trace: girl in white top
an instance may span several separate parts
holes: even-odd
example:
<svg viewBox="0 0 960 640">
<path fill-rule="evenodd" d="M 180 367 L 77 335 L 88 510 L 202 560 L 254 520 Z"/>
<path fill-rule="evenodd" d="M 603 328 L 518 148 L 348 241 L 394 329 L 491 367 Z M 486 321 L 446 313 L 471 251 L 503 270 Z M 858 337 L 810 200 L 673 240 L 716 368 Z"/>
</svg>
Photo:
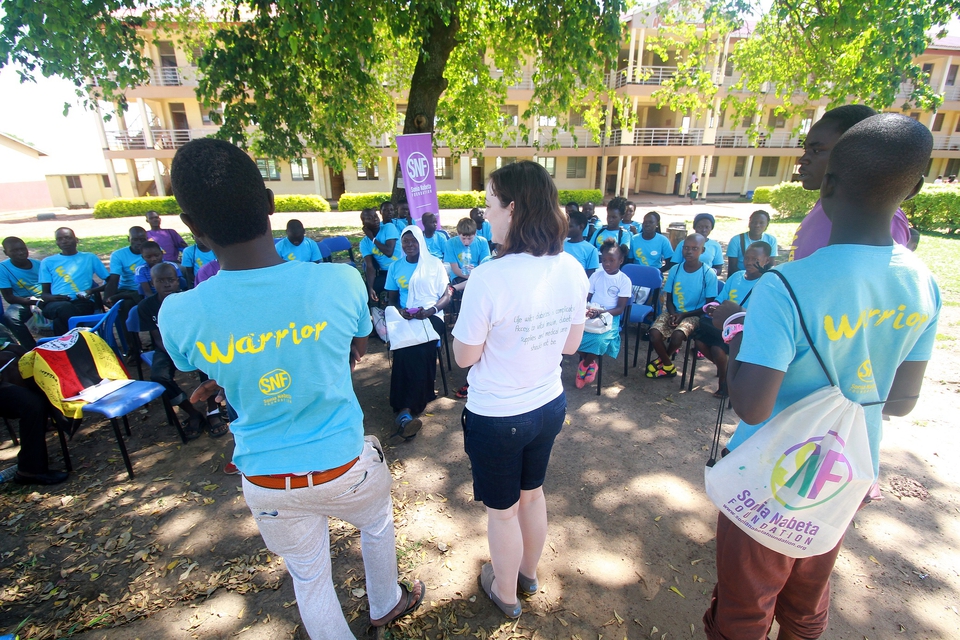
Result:
<svg viewBox="0 0 960 640">
<path fill-rule="evenodd" d="M 459 367 L 472 366 L 468 376 L 470 391 L 463 418 L 465 449 L 471 461 L 475 499 L 483 501 L 488 513 L 488 540 L 492 562 L 483 566 L 480 579 L 485 592 L 509 618 L 521 615 L 517 589 L 532 595 L 538 588 L 536 569 L 546 539 L 547 515 L 542 486 L 553 441 L 563 425 L 566 404 L 560 379 L 562 355 L 576 353 L 583 331 L 588 283 L 582 266 L 562 249 L 568 226 L 552 179 L 539 163 L 524 161 L 506 166 L 492 173 L 486 191 L 486 220 L 491 223 L 493 242 L 502 245 L 498 258 L 476 267 L 468 282 L 454 333 L 454 351 Z"/>
</svg>

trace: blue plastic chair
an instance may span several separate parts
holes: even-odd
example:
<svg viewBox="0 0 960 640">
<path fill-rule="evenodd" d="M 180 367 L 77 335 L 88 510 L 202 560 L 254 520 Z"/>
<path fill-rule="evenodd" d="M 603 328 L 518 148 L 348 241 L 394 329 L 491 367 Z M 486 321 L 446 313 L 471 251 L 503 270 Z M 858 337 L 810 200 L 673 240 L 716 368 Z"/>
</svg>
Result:
<svg viewBox="0 0 960 640">
<path fill-rule="evenodd" d="M 319 249 L 321 256 L 322 262 L 332 262 L 332 253 L 330 249 L 324 241 L 315 241 Z"/>
<path fill-rule="evenodd" d="M 122 353 L 126 351 L 127 347 L 124 332 L 117 326 L 119 317 L 120 305 L 116 303 L 108 312 L 104 313 L 81 316 L 74 316 L 68 319 L 68 329 L 72 330 L 80 326 L 88 326 L 111 346 L 115 352 Z M 43 344 L 58 338 L 52 338 L 42 338 L 38 340 L 38 344 Z"/>
<path fill-rule="evenodd" d="M 357 264 L 352 245 L 349 239 L 344 236 L 334 236 L 336 237 L 327 238 L 322 241 L 321 248 L 324 244 L 331 254 L 331 260 L 332 258 L 332 254 L 342 251 L 347 251 L 349 256 L 349 265 L 356 267 Z"/>
<path fill-rule="evenodd" d="M 629 264 L 620 268 L 630 279 L 633 287 L 644 287 L 649 289 L 649 293 L 644 303 L 633 303 L 628 306 L 625 325 L 636 324 L 636 332 L 633 365 L 635 369 L 638 365 L 639 346 L 641 338 L 641 324 L 645 322 L 651 323 L 656 318 L 660 311 L 659 299 L 664 277 L 658 268 L 643 265 Z M 624 374 L 626 377 L 628 371 L 626 355 L 625 353 L 624 366 Z M 651 348 L 648 344 L 648 361 Z"/>
</svg>

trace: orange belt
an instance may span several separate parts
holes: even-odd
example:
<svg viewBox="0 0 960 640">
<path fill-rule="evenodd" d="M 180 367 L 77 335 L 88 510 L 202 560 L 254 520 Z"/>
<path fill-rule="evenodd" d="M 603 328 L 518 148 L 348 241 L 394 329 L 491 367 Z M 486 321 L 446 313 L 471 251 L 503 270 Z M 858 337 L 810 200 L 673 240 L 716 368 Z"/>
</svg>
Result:
<svg viewBox="0 0 960 640">
<path fill-rule="evenodd" d="M 255 485 L 265 488 L 282 490 L 303 488 L 327 483 L 341 476 L 351 469 L 359 459 L 359 456 L 336 468 L 304 475 L 285 474 L 245 476 L 246 480 Z"/>
</svg>

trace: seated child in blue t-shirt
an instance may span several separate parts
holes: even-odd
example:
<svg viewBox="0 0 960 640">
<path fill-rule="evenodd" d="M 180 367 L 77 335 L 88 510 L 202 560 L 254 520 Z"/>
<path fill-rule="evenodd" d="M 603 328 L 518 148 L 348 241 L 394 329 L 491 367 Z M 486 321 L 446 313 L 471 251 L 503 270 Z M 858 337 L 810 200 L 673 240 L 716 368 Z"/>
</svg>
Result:
<svg viewBox="0 0 960 640">
<path fill-rule="evenodd" d="M 674 377 L 677 373 L 672 357 L 697 327 L 705 304 L 714 300 L 717 294 L 717 276 L 714 270 L 701 262 L 705 239 L 702 235 L 696 233 L 686 237 L 681 246 L 684 262 L 671 267 L 664 288 L 666 295 L 666 308 L 655 321 L 649 332 L 649 341 L 659 357 L 647 366 L 646 376 L 651 378 Z"/>
<path fill-rule="evenodd" d="M 742 306 L 746 305 L 746 299 L 763 273 L 773 266 L 770 244 L 762 241 L 758 241 L 749 245 L 745 254 L 745 269 L 735 272 L 728 279 L 716 302 L 721 303 L 728 300 Z M 721 398 L 727 395 L 726 376 L 729 350 L 727 344 L 723 341 L 721 333 L 712 322 L 705 319 L 698 327 L 694 335 L 698 351 L 716 365 L 719 381 L 718 390 L 714 393 L 714 397 Z"/>
<path fill-rule="evenodd" d="M 469 217 L 473 220 L 477 227 L 477 236 L 484 238 L 488 243 L 492 243 L 492 230 L 489 222 L 485 220 L 484 212 L 481 208 L 475 207 L 469 211 Z"/>
<path fill-rule="evenodd" d="M 588 303 L 594 303 L 586 309 L 586 319 L 600 318 L 605 311 L 613 317 L 610 325 L 604 333 L 584 332 L 578 349 L 581 359 L 576 375 L 575 384 L 578 389 L 590 384 L 595 380 L 598 368 L 598 358 L 607 355 L 616 359 L 620 348 L 620 323 L 622 315 L 626 309 L 633 292 L 631 279 L 619 269 L 627 258 L 623 245 L 617 245 L 615 240 L 609 238 L 600 248 L 600 259 L 602 268 L 591 275 L 589 281 Z"/>
<path fill-rule="evenodd" d="M 569 226 L 568 236 L 564 243 L 564 251 L 576 258 L 584 268 L 587 276 L 590 277 L 600 266 L 598 253 L 592 244 L 584 240 L 583 231 L 587 224 L 587 219 L 581 212 L 568 210 Z"/>
<path fill-rule="evenodd" d="M 216 257 L 212 250 L 198 239 L 195 244 L 188 247 L 183 251 L 182 256 L 181 270 L 188 283 L 188 288 L 193 288 L 196 283 L 196 278 L 199 271 L 204 265 L 215 260 Z"/>
<path fill-rule="evenodd" d="M 429 212 L 422 215 L 421 220 L 425 242 L 429 253 L 442 261 L 444 257 L 446 243 L 450 237 L 448 233 L 438 226 L 438 219 L 435 213 Z"/>
<path fill-rule="evenodd" d="M 301 221 L 296 219 L 290 219 L 286 226 L 286 237 L 280 239 L 275 245 L 278 254 L 286 261 L 301 261 L 318 263 L 322 261 L 322 256 L 316 241 L 311 238 L 305 236 L 305 230 Z"/>
<path fill-rule="evenodd" d="M 485 239 L 478 237 L 476 223 L 470 218 L 462 218 L 457 225 L 457 236 L 450 238 L 446 245 L 443 261 L 448 265 L 454 277 L 452 283 L 458 283 L 468 279 L 473 268 L 477 266 L 490 255 L 489 245 Z"/>
<path fill-rule="evenodd" d="M 156 291 L 152 283 L 151 270 L 154 266 L 163 262 L 163 253 L 159 244 L 153 241 L 146 241 L 141 248 L 141 256 L 145 263 L 138 268 L 135 277 L 135 281 L 140 289 L 140 293 L 145 297 L 153 295 Z M 187 290 L 187 282 L 176 263 L 168 262 L 174 269 L 179 280 L 180 290 Z"/>
<path fill-rule="evenodd" d="M 700 257 L 701 262 L 713 268 L 718 277 L 722 272 L 723 266 L 723 249 L 717 241 L 710 239 L 709 235 L 715 227 L 715 219 L 713 215 L 708 213 L 701 213 L 694 217 L 693 224 L 694 232 L 704 237 L 704 250 Z M 671 260 L 673 265 L 684 263 L 682 243 L 677 245 Z"/>
<path fill-rule="evenodd" d="M 634 235 L 631 239 L 630 248 L 632 261 L 636 264 L 653 267 L 664 271 L 668 269 L 667 265 L 673 254 L 673 248 L 668 238 L 661 233 L 660 224 L 660 215 L 655 211 L 651 211 L 644 215 L 640 233 Z"/>
<path fill-rule="evenodd" d="M 407 202 L 401 202 L 395 206 L 396 214 L 394 219 L 394 223 L 400 233 L 408 226 L 414 223 L 411 215 L 409 206 Z"/>
<path fill-rule="evenodd" d="M 360 215 L 364 236 L 361 240 L 359 247 L 364 263 L 364 274 L 368 290 L 369 299 L 373 303 L 379 303 L 378 292 L 382 291 L 386 279 L 387 271 L 394 261 L 399 258 L 399 250 L 397 246 L 400 234 L 395 225 L 392 224 L 392 203 L 384 202 L 383 208 L 390 220 L 382 224 L 376 210 L 372 208 L 366 208 L 362 210 Z"/>
<path fill-rule="evenodd" d="M 619 197 L 611 200 L 607 207 L 607 225 L 596 230 L 590 240 L 591 244 L 598 250 L 607 238 L 613 238 L 618 245 L 627 245 L 628 252 L 631 236 L 629 230 L 623 229 L 620 224 L 623 218 L 626 199 Z"/>
<path fill-rule="evenodd" d="M 776 237 L 766 232 L 770 221 L 769 213 L 763 210 L 755 210 L 749 218 L 749 231 L 732 237 L 727 245 L 728 277 L 736 272 L 745 268 L 744 257 L 746 250 L 753 242 L 763 241 L 771 247 L 771 256 L 776 258 L 778 254 Z"/>
<path fill-rule="evenodd" d="M 626 200 L 624 204 L 624 214 L 620 224 L 621 228 L 629 231 L 633 235 L 639 233 L 640 229 L 633 219 L 635 214 L 636 206 L 632 201 Z"/>
</svg>

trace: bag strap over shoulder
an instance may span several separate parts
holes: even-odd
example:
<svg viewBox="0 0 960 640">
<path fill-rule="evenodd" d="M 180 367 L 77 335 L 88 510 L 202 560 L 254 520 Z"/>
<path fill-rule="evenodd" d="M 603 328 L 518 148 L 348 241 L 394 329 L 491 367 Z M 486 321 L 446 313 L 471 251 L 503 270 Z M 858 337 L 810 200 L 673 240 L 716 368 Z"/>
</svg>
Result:
<svg viewBox="0 0 960 640">
<path fill-rule="evenodd" d="M 831 386 L 837 386 L 834 382 L 829 373 L 821 356 L 817 350 L 805 323 L 799 303 L 791 286 L 784 276 L 778 270 L 771 270 L 770 272 L 777 276 L 784 285 L 797 310 L 800 326 L 808 343 L 828 381 Z"/>
</svg>

